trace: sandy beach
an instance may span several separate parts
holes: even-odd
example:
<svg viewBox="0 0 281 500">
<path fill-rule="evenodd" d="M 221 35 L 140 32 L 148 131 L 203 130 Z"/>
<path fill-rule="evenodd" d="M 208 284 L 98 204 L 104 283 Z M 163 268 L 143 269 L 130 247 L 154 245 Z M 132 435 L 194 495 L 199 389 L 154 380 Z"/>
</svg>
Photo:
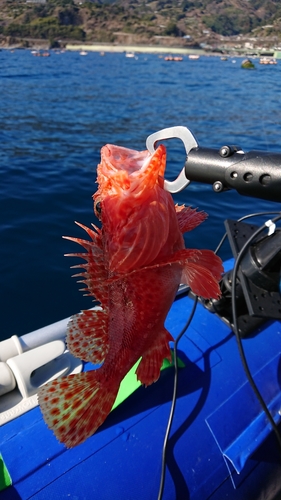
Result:
<svg viewBox="0 0 281 500">
<path fill-rule="evenodd" d="M 114 52 L 118 53 L 127 52 L 152 53 L 161 54 L 161 53 L 176 54 L 193 54 L 204 55 L 205 51 L 202 49 L 197 49 L 177 47 L 159 46 L 154 45 L 149 46 L 145 45 L 131 45 L 97 44 L 67 44 L 65 48 L 68 50 L 81 51 L 108 52 Z"/>
</svg>

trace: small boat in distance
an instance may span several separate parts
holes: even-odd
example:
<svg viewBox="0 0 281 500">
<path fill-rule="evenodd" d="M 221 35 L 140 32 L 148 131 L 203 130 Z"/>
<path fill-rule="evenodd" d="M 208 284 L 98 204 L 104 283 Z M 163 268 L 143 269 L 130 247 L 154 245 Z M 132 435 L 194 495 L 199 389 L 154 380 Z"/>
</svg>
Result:
<svg viewBox="0 0 281 500">
<path fill-rule="evenodd" d="M 165 59 L 165 61 L 182 61 L 183 59 L 183 57 L 179 56 L 167 56 L 163 59 Z"/>
<path fill-rule="evenodd" d="M 187 57 L 190 59 L 193 60 L 197 60 L 201 57 L 197 54 L 191 54 Z"/>
<path fill-rule="evenodd" d="M 82 56 L 86 56 L 88 53 L 86 51 L 82 50 L 80 52 L 81 57 Z"/>
<path fill-rule="evenodd" d="M 126 52 L 125 57 L 130 58 L 135 58 L 135 53 L 133 52 Z"/>
<path fill-rule="evenodd" d="M 241 64 L 241 68 L 246 69 L 255 69 L 255 65 L 254 64 L 251 60 L 252 59 L 246 58 L 248 59 L 244 59 Z"/>
<path fill-rule="evenodd" d="M 260 58 L 259 63 L 265 65 L 276 65 L 277 63 L 276 59 L 271 57 L 267 57 L 265 56 Z"/>
<path fill-rule="evenodd" d="M 42 52 L 39 50 L 32 50 L 31 53 L 34 56 L 45 57 L 49 57 L 50 55 L 51 54 L 47 51 Z"/>
</svg>

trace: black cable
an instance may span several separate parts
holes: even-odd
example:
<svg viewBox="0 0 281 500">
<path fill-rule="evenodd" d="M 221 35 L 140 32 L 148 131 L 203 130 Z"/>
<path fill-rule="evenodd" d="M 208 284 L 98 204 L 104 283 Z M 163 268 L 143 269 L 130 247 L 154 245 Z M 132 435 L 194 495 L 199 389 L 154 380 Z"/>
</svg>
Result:
<svg viewBox="0 0 281 500">
<path fill-rule="evenodd" d="M 276 437 L 281 454 L 281 437 L 277 426 L 263 398 L 260 393 L 258 388 L 255 383 L 249 368 L 246 358 L 240 334 L 238 325 L 236 305 L 236 283 L 239 265 L 246 251 L 249 247 L 252 242 L 263 230 L 268 229 L 268 227 L 265 223 L 253 233 L 244 245 L 238 254 L 232 274 L 232 285 L 231 289 L 232 301 L 233 330 L 235 335 L 242 364 L 244 370 L 250 384 L 259 402 L 269 421 L 276 436 Z M 281 219 L 281 215 L 280 215 L 271 220 L 272 224 L 276 222 Z"/>
<path fill-rule="evenodd" d="M 280 214 L 280 211 L 276 211 L 270 212 L 272 211 L 269 211 L 265 212 L 259 212 L 251 214 L 249 214 L 240 218 L 237 222 L 241 222 L 246 219 L 254 217 L 263 216 L 275 215 Z M 217 254 L 219 251 L 222 245 L 227 237 L 227 233 L 225 232 L 217 247 L 214 252 L 215 253 Z"/>
<path fill-rule="evenodd" d="M 174 380 L 173 393 L 171 407 L 164 440 L 162 452 L 162 456 L 161 475 L 158 495 L 157 499 L 161 500 L 163 495 L 165 479 L 166 467 L 166 459 L 167 445 L 171 428 L 172 423 L 175 410 L 177 393 L 178 381 L 178 370 L 177 351 L 177 347 L 180 340 L 188 328 L 194 316 L 198 301 L 198 297 L 196 296 L 191 312 L 187 321 L 183 328 L 179 334 L 176 338 L 174 344 Z"/>
</svg>

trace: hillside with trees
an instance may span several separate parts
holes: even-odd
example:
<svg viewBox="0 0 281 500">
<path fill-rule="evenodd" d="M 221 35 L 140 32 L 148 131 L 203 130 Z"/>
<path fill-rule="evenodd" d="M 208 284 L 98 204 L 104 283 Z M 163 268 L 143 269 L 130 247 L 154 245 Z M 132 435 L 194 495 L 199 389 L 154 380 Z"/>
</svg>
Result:
<svg viewBox="0 0 281 500">
<path fill-rule="evenodd" d="M 281 0 L 149 0 L 145 2 L 141 0 L 100 0 L 96 1 L 50 0 L 0 0 L 0 36 L 3 44 L 16 40 L 21 42 L 23 46 L 29 46 L 33 40 L 47 40 L 52 46 L 62 45 L 70 41 L 122 43 L 160 43 L 186 46 L 200 44 L 207 37 L 229 37 L 241 34 L 275 38 L 277 44 L 281 41 Z"/>
</svg>

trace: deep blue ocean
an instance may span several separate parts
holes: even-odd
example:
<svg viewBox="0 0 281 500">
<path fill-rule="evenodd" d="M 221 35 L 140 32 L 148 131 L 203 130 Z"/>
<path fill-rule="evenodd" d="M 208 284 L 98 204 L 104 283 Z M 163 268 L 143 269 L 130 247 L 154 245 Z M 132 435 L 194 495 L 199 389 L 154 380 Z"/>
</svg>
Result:
<svg viewBox="0 0 281 500">
<path fill-rule="evenodd" d="M 108 142 L 140 150 L 144 149 L 147 136 L 165 127 L 184 125 L 191 129 L 201 146 L 216 148 L 226 144 L 237 144 L 247 151 L 254 149 L 281 153 L 281 112 L 280 97 L 281 63 L 275 66 L 256 65 L 256 70 L 241 70 L 241 59 L 221 61 L 219 57 L 201 57 L 196 62 L 185 57 L 181 63 L 168 62 L 156 55 L 139 54 L 136 59 L 126 58 L 124 54 L 109 54 L 89 53 L 84 58 L 78 53 L 51 53 L 51 57 L 34 57 L 28 50 L 1 50 L 0 55 L 0 135 L 1 139 L 0 158 L 0 307 L 1 320 L 0 338 L 23 334 L 69 316 L 83 308 L 91 307 L 91 299 L 83 297 L 69 267 L 79 261 L 63 257 L 65 253 L 79 250 L 75 244 L 62 239 L 62 235 L 84 237 L 83 233 L 73 222 L 77 220 L 87 225 L 96 222 L 92 206 L 92 195 L 96 188 L 96 167 L 100 157 L 100 148 Z M 216 195 L 210 186 L 193 183 L 184 191 L 176 196 L 174 201 L 201 208 L 209 213 L 209 220 L 187 236 L 186 243 L 190 247 L 215 249 L 224 232 L 224 220 L 229 217 L 235 219 L 254 211 L 279 210 L 280 204 L 240 196 L 231 191 Z M 175 177 L 183 166 L 185 158 L 184 149 L 180 141 L 170 141 L 168 145 L 168 159 L 167 176 Z M 232 254 L 227 243 L 220 254 L 224 259 Z"/>
</svg>

